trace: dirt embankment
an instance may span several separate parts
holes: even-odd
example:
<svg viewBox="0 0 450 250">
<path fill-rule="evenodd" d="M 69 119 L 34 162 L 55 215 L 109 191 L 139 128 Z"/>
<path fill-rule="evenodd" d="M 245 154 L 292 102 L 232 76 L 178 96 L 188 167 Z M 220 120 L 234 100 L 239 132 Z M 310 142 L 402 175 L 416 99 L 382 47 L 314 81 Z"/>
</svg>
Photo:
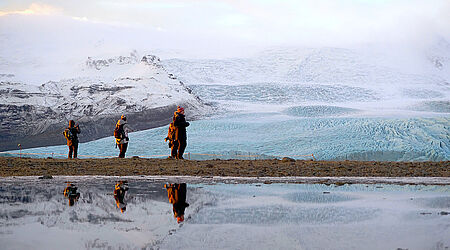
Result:
<svg viewBox="0 0 450 250">
<path fill-rule="evenodd" d="M 43 159 L 0 157 L 0 176 L 22 176 L 65 175 L 75 176 L 80 175 L 130 176 L 149 175 L 158 175 L 179 176 L 183 175 L 196 176 L 270 177 L 302 176 L 307 177 L 337 177 L 341 176 L 358 177 L 450 177 L 450 161 L 434 162 L 389 162 L 355 161 L 310 161 L 286 159 L 282 160 L 214 160 L 199 161 L 189 160 L 154 159 L 133 158 L 121 159 L 116 158 L 102 159 Z"/>
</svg>

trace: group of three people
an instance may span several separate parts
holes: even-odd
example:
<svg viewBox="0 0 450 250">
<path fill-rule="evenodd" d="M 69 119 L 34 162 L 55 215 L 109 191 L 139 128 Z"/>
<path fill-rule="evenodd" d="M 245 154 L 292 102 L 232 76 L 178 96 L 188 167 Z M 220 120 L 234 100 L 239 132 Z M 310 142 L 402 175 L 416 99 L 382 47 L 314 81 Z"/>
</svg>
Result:
<svg viewBox="0 0 450 250">
<path fill-rule="evenodd" d="M 167 191 L 169 201 L 172 205 L 173 214 L 179 224 L 184 221 L 185 209 L 190 206 L 186 201 L 186 197 L 187 187 L 186 183 L 175 183 L 173 184 L 165 184 L 164 187 Z M 115 184 L 114 193 L 113 191 L 115 201 L 117 206 L 121 213 L 125 213 L 127 204 L 125 197 L 126 194 L 129 189 L 127 181 L 119 181 Z M 75 202 L 79 200 L 81 194 L 77 191 L 77 187 L 72 183 L 68 183 L 63 193 L 68 200 L 68 206 L 74 206 Z"/>
<path fill-rule="evenodd" d="M 165 139 L 165 141 L 169 141 L 169 146 L 171 149 L 171 154 L 168 158 L 179 159 L 183 159 L 183 155 L 187 144 L 187 136 L 186 129 L 190 124 L 186 121 L 185 116 L 184 108 L 178 106 L 174 114 L 172 121 L 169 126 L 169 130 L 168 135 Z M 129 140 L 128 133 L 132 131 L 128 124 L 126 116 L 123 114 L 116 124 L 114 131 L 114 134 L 116 145 L 119 149 L 119 158 L 124 158 L 128 147 Z M 72 120 L 69 120 L 69 127 L 64 130 L 63 134 L 67 140 L 67 144 L 69 148 L 68 158 L 77 158 L 78 146 L 79 141 L 78 136 L 81 132 L 79 125 Z"/>
</svg>

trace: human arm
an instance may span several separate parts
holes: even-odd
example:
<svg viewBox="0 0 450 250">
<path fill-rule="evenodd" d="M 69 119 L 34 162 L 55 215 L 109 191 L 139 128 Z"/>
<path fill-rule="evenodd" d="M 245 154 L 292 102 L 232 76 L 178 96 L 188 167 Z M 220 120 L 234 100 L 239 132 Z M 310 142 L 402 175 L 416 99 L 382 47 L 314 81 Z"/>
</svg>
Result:
<svg viewBox="0 0 450 250">
<path fill-rule="evenodd" d="M 185 119 L 186 118 L 179 116 L 178 115 L 174 121 L 174 126 L 177 127 L 188 127 L 190 125 L 188 121 L 187 123 Z"/>
</svg>

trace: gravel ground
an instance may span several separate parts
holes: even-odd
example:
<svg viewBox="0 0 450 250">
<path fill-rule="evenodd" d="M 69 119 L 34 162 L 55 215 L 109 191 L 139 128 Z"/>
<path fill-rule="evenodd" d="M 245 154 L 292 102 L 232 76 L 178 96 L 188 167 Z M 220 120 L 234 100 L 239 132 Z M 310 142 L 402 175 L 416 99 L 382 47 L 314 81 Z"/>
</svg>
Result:
<svg viewBox="0 0 450 250">
<path fill-rule="evenodd" d="M 58 175 L 73 176 L 98 175 L 109 176 L 130 176 L 153 175 L 176 176 L 219 176 L 242 177 L 287 177 L 291 176 L 312 177 L 439 177 L 450 177 L 450 161 L 432 162 L 387 162 L 365 161 L 315 161 L 295 160 L 287 158 L 282 160 L 207 160 L 203 161 L 187 160 L 157 159 L 131 158 L 121 159 L 117 158 L 99 159 L 42 159 L 28 158 L 0 157 L 0 176 L 4 177 L 11 176 L 38 176 L 49 175 L 54 176 Z"/>
</svg>

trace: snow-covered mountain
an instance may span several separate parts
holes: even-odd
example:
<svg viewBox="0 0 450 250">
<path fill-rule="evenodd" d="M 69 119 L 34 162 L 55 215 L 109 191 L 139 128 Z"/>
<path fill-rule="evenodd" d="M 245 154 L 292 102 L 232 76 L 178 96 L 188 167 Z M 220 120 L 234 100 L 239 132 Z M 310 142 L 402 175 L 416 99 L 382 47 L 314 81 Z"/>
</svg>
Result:
<svg viewBox="0 0 450 250">
<path fill-rule="evenodd" d="M 0 78 L 0 106 L 1 128 L 0 150 L 17 148 L 18 143 L 25 147 L 52 145 L 65 143 L 61 132 L 71 118 L 80 124 L 82 132 L 80 141 L 88 141 L 111 135 L 116 120 L 123 114 L 128 116 L 131 127 L 136 130 L 146 129 L 167 124 L 172 116 L 173 112 L 177 105 L 187 106 L 187 116 L 193 118 L 203 115 L 208 112 L 208 107 L 173 75 L 167 72 L 160 63 L 160 59 L 153 55 L 138 56 L 138 52 L 134 51 L 128 55 L 106 58 L 98 58 L 88 57 L 85 63 L 81 63 L 78 68 L 72 76 L 59 80 L 50 80 L 39 86 L 20 82 L 20 76 L 16 77 L 14 73 L 1 73 Z"/>
</svg>

